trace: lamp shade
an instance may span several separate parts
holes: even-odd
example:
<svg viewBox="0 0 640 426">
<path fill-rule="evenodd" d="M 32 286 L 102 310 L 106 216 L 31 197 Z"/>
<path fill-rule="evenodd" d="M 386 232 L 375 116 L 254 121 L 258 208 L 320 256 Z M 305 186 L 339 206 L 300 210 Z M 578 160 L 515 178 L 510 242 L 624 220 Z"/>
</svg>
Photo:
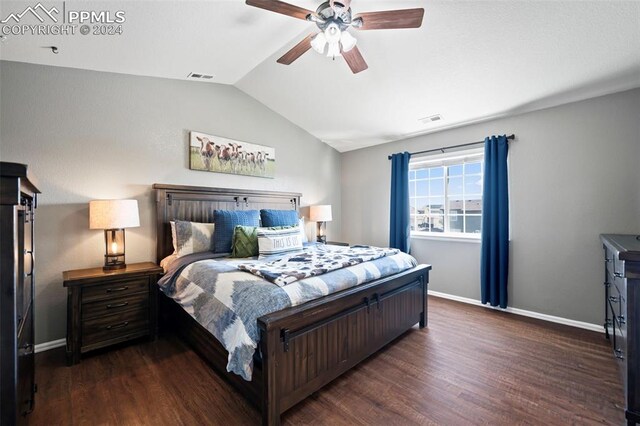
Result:
<svg viewBox="0 0 640 426">
<path fill-rule="evenodd" d="M 94 200 L 89 202 L 90 229 L 117 229 L 135 227 L 140 226 L 138 206 L 137 200 Z"/>
<path fill-rule="evenodd" d="M 317 52 L 321 54 L 323 53 L 326 45 L 327 44 L 325 36 L 323 32 L 319 33 L 312 39 L 311 43 L 311 47 Z"/>
<path fill-rule="evenodd" d="M 341 34 L 340 44 L 341 42 L 343 52 L 347 52 L 351 50 L 356 45 L 357 41 L 349 32 L 345 31 L 344 30 Z"/>
<path fill-rule="evenodd" d="M 319 222 L 324 222 L 332 220 L 332 216 L 331 205 L 317 205 L 313 206 L 310 206 L 310 221 Z"/>
</svg>

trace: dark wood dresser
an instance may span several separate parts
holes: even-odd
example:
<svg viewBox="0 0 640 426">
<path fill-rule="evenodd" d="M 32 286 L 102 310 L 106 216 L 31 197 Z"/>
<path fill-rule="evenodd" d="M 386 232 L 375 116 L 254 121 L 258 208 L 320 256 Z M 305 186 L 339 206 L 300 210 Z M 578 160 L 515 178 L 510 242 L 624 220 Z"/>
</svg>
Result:
<svg viewBox="0 0 640 426">
<path fill-rule="evenodd" d="M 67 364 L 71 365 L 79 362 L 81 354 L 139 337 L 148 336 L 155 340 L 157 333 L 157 282 L 159 275 L 163 272 L 162 268 L 151 262 L 127 264 L 126 268 L 112 271 L 104 271 L 101 267 L 67 271 L 63 272 L 64 286 L 68 288 L 67 317 Z"/>
<path fill-rule="evenodd" d="M 24 416 L 33 410 L 35 389 L 34 358 L 34 316 L 33 311 L 34 289 L 34 221 L 38 190 L 33 177 L 28 172 L 27 165 L 14 163 L 0 162 L 0 277 L 1 281 L 0 304 L 0 425 L 11 425 L 25 421 Z"/>
<path fill-rule="evenodd" d="M 607 338 L 611 341 L 615 355 L 618 360 L 624 386 L 626 409 L 625 413 L 628 425 L 634 425 L 640 422 L 640 236 L 634 235 L 623 235 L 607 234 L 601 236 L 605 253 L 605 276 L 604 280 L 605 294 L 605 330 Z"/>
</svg>

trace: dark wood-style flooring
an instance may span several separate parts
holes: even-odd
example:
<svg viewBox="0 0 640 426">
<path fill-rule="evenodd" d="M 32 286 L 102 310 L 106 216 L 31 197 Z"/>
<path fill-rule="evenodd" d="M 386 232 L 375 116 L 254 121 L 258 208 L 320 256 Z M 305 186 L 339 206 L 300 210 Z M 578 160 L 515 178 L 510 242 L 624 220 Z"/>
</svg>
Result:
<svg viewBox="0 0 640 426">
<path fill-rule="evenodd" d="M 395 342 L 286 413 L 282 419 L 285 424 L 370 425 L 433 424 L 448 425 L 490 424 L 495 425 L 534 424 L 556 425 L 583 424 L 623 424 L 623 393 L 615 360 L 603 335 L 431 297 L 428 329 L 413 329 Z M 141 342 L 87 357 L 78 365 L 66 368 L 63 349 L 37 354 L 36 361 L 38 390 L 35 411 L 27 418 L 30 425 L 139 425 L 242 425 L 259 424 L 260 414 L 175 336 L 167 335 L 154 342 Z"/>
</svg>

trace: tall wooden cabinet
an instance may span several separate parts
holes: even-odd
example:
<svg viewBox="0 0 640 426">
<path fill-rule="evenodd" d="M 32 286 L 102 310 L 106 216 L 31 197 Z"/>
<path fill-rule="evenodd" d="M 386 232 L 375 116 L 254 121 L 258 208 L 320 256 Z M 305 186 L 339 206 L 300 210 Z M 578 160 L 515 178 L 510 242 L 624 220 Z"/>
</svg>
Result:
<svg viewBox="0 0 640 426">
<path fill-rule="evenodd" d="M 33 410 L 35 387 L 34 366 L 34 319 L 33 310 L 34 288 L 34 221 L 38 190 L 32 176 L 28 173 L 26 164 L 0 162 L 0 425 L 11 425 L 23 422 L 25 415 Z"/>
<path fill-rule="evenodd" d="M 620 235 L 608 234 L 601 236 L 605 257 L 604 279 L 605 295 L 605 333 L 612 343 L 614 354 L 618 360 L 625 394 L 625 415 L 628 425 L 635 425 L 640 422 L 640 235 Z"/>
</svg>

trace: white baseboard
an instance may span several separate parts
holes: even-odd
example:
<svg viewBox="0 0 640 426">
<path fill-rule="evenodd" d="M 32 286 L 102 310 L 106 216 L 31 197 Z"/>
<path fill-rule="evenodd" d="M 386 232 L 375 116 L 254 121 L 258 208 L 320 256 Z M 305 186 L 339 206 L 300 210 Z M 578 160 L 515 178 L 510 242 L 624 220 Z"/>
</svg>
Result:
<svg viewBox="0 0 640 426">
<path fill-rule="evenodd" d="M 43 352 L 52 349 L 64 346 L 66 345 L 66 339 L 62 338 L 64 339 L 60 339 L 52 341 L 36 344 L 34 349 L 35 353 Z"/>
<path fill-rule="evenodd" d="M 504 309 L 483 304 L 480 301 L 464 297 L 428 290 L 428 294 L 434 296 L 469 304 L 486 308 L 494 309 L 514 314 L 538 319 L 588 330 L 604 333 L 604 327 L 601 325 L 584 322 L 550 315 L 517 308 L 508 307 Z"/>
</svg>

